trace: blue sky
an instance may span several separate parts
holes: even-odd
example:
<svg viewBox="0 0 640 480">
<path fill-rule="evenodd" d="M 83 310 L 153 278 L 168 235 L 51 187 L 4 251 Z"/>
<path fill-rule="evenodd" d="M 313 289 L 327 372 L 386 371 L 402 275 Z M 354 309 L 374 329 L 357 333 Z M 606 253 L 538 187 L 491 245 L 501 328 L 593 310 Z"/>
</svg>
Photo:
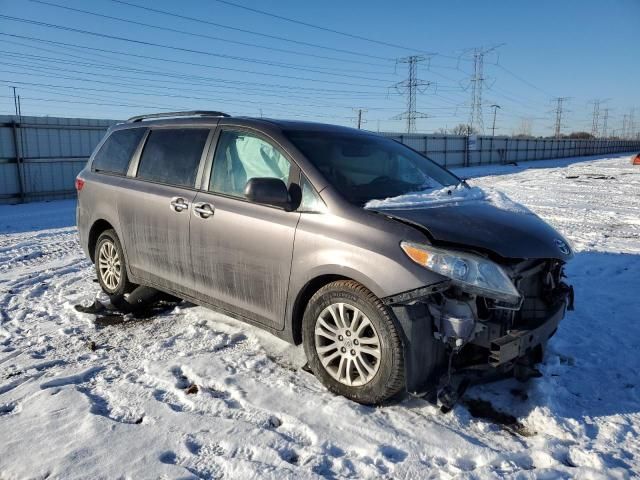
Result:
<svg viewBox="0 0 640 480">
<path fill-rule="evenodd" d="M 377 41 L 355 38 L 269 16 L 217 0 L 153 1 L 125 0 L 129 5 L 112 0 L 0 1 L 0 14 L 58 26 L 54 27 L 0 18 L 0 113 L 13 113 L 10 85 L 18 86 L 24 115 L 54 115 L 120 119 L 143 112 L 177 109 L 217 109 L 240 115 L 306 119 L 354 126 L 355 108 L 364 108 L 365 129 L 402 132 L 406 122 L 392 119 L 406 109 L 406 98 L 392 85 L 407 78 L 406 66 L 393 59 L 413 54 L 434 53 L 418 67 L 418 78 L 432 83 L 417 95 L 417 109 L 429 117 L 417 120 L 417 131 L 430 132 L 469 121 L 471 59 L 470 48 L 500 46 L 485 57 L 483 99 L 485 133 L 491 132 L 492 104 L 499 104 L 496 133 L 511 134 L 528 125 L 534 135 L 552 134 L 552 96 L 569 97 L 562 131 L 591 130 L 593 99 L 602 99 L 600 128 L 607 107 L 609 133 L 622 128 L 623 119 L 636 106 L 636 125 L 640 125 L 640 51 L 638 47 L 640 0 L 588 1 L 492 1 L 403 2 L 402 8 L 383 1 L 322 2 L 229 0 L 233 3 Z M 70 10 L 77 9 L 161 27 L 154 28 Z M 202 22 L 137 8 L 133 4 L 195 18 Z M 68 30 L 69 28 L 142 42 L 138 43 Z"/>
</svg>

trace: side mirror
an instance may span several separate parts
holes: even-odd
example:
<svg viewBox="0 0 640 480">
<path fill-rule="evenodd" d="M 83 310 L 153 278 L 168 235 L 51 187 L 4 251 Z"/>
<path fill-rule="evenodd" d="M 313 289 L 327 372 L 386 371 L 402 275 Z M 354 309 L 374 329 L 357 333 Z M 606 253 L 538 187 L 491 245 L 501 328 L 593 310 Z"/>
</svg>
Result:
<svg viewBox="0 0 640 480">
<path fill-rule="evenodd" d="M 259 177 L 249 179 L 246 184 L 244 192 L 246 198 L 253 202 L 263 204 L 271 205 L 283 208 L 287 210 L 290 209 L 289 193 L 286 185 L 281 179 L 273 178 L 265 178 Z"/>
</svg>

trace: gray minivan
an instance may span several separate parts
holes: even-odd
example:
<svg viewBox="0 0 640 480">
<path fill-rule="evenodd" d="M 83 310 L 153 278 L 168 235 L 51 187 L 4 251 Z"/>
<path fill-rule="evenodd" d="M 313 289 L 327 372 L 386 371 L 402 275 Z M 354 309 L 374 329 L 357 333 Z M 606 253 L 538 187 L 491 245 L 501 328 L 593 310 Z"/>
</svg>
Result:
<svg viewBox="0 0 640 480">
<path fill-rule="evenodd" d="M 564 237 L 530 211 L 507 208 L 481 195 L 466 195 L 473 189 L 455 175 L 409 147 L 379 135 L 350 128 L 304 122 L 235 117 L 217 112 L 196 111 L 141 116 L 111 127 L 76 180 L 78 195 L 77 222 L 81 246 L 95 264 L 100 287 L 111 297 L 125 298 L 138 286 L 151 287 L 261 327 L 290 342 L 304 344 L 310 370 L 330 390 L 361 403 L 378 404 L 404 390 L 450 405 L 468 382 L 499 374 L 527 378 L 537 373 L 533 366 L 542 359 L 544 347 L 573 301 L 573 289 L 563 282 L 563 265 L 574 255 Z"/>
</svg>

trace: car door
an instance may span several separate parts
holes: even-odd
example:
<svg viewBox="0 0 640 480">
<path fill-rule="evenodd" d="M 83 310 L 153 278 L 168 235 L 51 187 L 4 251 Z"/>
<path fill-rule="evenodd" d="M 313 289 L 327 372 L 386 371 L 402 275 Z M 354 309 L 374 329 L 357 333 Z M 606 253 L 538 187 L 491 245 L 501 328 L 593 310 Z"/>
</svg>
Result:
<svg viewBox="0 0 640 480">
<path fill-rule="evenodd" d="M 272 206 L 253 203 L 244 196 L 245 183 L 251 178 L 260 177 L 280 178 L 289 186 L 300 171 L 275 142 L 263 135 L 250 130 L 232 127 L 220 128 L 213 157 L 208 163 L 203 174 L 203 188 L 196 197 L 191 225 L 191 250 L 195 289 L 200 297 L 226 310 L 280 331 L 284 326 L 285 308 L 289 282 L 295 230 L 300 214 Z"/>
<path fill-rule="evenodd" d="M 122 194 L 118 201 L 119 216 L 122 227 L 129 266 L 134 276 L 146 283 L 186 293 L 192 277 L 189 238 L 189 226 L 193 201 L 196 195 L 196 183 L 201 167 L 201 161 L 213 131 L 210 127 L 172 128 L 151 128 L 143 145 L 131 165 Z"/>
</svg>

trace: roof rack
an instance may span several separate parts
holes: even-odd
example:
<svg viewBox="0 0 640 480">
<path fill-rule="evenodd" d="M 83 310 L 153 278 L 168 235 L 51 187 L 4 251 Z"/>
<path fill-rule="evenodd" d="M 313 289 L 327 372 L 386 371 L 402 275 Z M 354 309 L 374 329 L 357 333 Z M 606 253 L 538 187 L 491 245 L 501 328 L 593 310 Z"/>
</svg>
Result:
<svg viewBox="0 0 640 480">
<path fill-rule="evenodd" d="M 140 122 L 144 120 L 151 119 L 163 118 L 178 117 L 229 117 L 231 116 L 223 112 L 215 111 L 209 111 L 195 110 L 193 111 L 167 112 L 142 115 L 132 117 L 127 120 L 127 123 L 131 123 Z"/>
</svg>

